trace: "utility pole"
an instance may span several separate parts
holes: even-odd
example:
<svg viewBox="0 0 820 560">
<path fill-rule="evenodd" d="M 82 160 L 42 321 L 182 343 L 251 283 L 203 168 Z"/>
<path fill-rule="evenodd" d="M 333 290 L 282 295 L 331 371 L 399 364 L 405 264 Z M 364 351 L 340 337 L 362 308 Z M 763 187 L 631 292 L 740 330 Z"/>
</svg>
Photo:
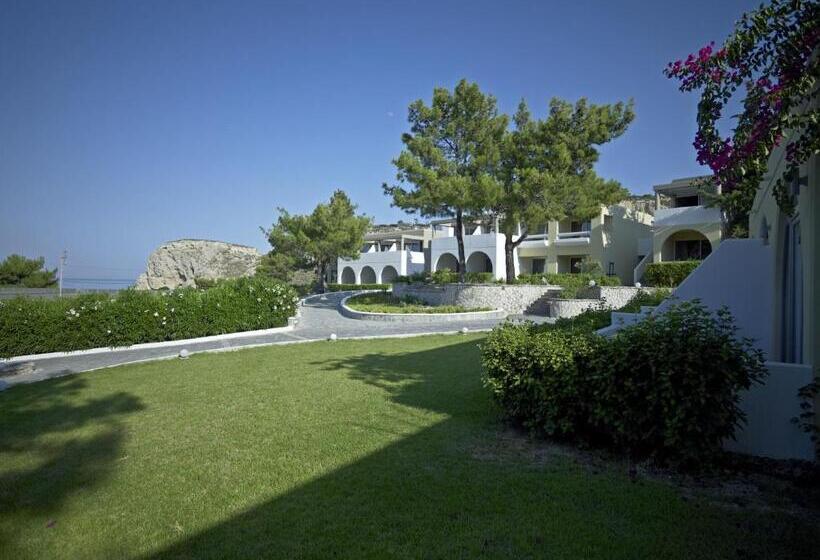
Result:
<svg viewBox="0 0 820 560">
<path fill-rule="evenodd" d="M 60 257 L 59 266 L 59 297 L 62 298 L 63 284 L 63 274 L 67 259 L 67 250 L 63 250 L 63 251 Z"/>
</svg>

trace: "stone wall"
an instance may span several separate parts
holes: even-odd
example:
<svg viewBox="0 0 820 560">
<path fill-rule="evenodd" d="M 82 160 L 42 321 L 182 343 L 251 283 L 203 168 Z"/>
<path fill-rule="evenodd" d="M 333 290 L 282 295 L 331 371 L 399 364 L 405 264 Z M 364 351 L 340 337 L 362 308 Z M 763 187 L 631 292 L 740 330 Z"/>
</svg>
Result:
<svg viewBox="0 0 820 560">
<path fill-rule="evenodd" d="M 548 296 L 560 293 L 561 288 L 556 286 L 480 284 L 448 284 L 444 285 L 426 284 L 411 284 L 399 283 L 393 285 L 393 294 L 399 297 L 408 296 L 416 297 L 430 305 L 458 305 L 471 308 L 484 307 L 495 309 L 502 309 L 509 314 L 531 314 L 548 315 Z"/>
<path fill-rule="evenodd" d="M 595 299 L 559 299 L 557 298 L 548 300 L 548 307 L 549 309 L 548 316 L 556 318 L 567 318 L 576 316 L 590 309 L 598 308 L 601 304 L 601 300 Z"/>
<path fill-rule="evenodd" d="M 589 289 L 588 293 L 591 298 L 604 301 L 607 308 L 617 309 L 624 306 L 640 292 L 654 292 L 657 288 L 645 287 L 640 288 L 624 286 L 613 287 L 597 286 Z"/>
</svg>

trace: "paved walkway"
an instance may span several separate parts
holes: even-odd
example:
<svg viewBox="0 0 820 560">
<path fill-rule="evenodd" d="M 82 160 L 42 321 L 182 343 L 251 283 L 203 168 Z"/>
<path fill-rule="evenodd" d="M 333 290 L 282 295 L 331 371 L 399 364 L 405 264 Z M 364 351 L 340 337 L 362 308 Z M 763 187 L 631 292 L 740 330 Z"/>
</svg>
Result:
<svg viewBox="0 0 820 560">
<path fill-rule="evenodd" d="M 301 309 L 301 317 L 292 331 L 263 335 L 251 335 L 221 340 L 174 344 L 157 348 L 142 348 L 91 354 L 80 354 L 61 357 L 45 358 L 5 365 L 0 362 L 0 390 L 19 383 L 29 383 L 79 372 L 128 363 L 175 357 L 184 348 L 192 353 L 264 345 L 294 343 L 326 339 L 332 334 L 336 334 L 338 339 L 384 336 L 396 336 L 456 332 L 466 327 L 470 330 L 487 330 L 498 324 L 499 320 L 433 322 L 424 324 L 409 324 L 378 322 L 350 319 L 342 316 L 338 311 L 339 302 L 350 293 L 334 293 L 307 299 Z M 530 319 L 543 321 L 548 319 L 534 317 Z"/>
</svg>

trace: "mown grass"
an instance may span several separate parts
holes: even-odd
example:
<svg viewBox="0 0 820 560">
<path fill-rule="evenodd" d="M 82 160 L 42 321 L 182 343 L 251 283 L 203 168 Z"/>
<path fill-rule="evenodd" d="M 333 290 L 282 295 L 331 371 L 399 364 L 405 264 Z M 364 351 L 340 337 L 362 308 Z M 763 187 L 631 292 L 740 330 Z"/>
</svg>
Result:
<svg viewBox="0 0 820 560">
<path fill-rule="evenodd" d="M 604 463 L 591 466 L 506 430 L 480 380 L 478 335 L 316 343 L 257 349 L 118 367 L 10 389 L 0 393 L 0 558 L 610 558 L 810 558 L 818 541 L 818 527 L 778 511 L 719 507 L 701 498 L 684 497 L 676 486 L 647 479 L 631 481 L 623 464 Z"/>
<path fill-rule="evenodd" d="M 430 306 L 420 300 L 410 297 L 400 298 L 387 293 L 368 293 L 354 296 L 347 300 L 346 305 L 352 309 L 359 311 L 375 313 L 433 313 L 437 314 L 448 313 L 460 313 L 491 310 L 489 308 L 469 308 L 462 306 L 452 305 Z"/>
</svg>

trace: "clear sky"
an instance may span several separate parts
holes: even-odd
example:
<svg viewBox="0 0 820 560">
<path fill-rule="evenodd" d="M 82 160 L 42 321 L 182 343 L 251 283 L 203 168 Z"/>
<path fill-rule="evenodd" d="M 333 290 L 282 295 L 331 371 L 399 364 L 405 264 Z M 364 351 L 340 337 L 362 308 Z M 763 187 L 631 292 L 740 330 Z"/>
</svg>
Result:
<svg viewBox="0 0 820 560">
<path fill-rule="evenodd" d="M 651 185 L 705 172 L 694 162 L 695 96 L 681 94 L 661 72 L 667 62 L 727 36 L 735 20 L 756 2 L 736 0 L 636 1 L 577 1 L 351 2 L 79 1 L 0 0 L 0 258 L 11 252 L 44 257 L 54 266 L 61 249 L 69 249 L 72 276 L 135 277 L 151 250 L 164 241 L 186 237 L 224 240 L 267 248 L 259 228 L 274 222 L 276 206 L 297 213 L 308 212 L 336 188 L 346 189 L 361 210 L 381 222 L 407 218 L 383 196 L 380 185 L 396 176 L 390 160 L 400 152 L 408 104 L 419 97 L 429 101 L 434 86 L 452 87 L 463 76 L 495 95 L 503 112 L 512 112 L 523 96 L 537 116 L 542 116 L 552 95 L 571 100 L 584 96 L 599 104 L 635 98 L 636 120 L 624 136 L 603 148 L 598 173 L 618 180 L 634 193 L 650 192 Z"/>
</svg>

